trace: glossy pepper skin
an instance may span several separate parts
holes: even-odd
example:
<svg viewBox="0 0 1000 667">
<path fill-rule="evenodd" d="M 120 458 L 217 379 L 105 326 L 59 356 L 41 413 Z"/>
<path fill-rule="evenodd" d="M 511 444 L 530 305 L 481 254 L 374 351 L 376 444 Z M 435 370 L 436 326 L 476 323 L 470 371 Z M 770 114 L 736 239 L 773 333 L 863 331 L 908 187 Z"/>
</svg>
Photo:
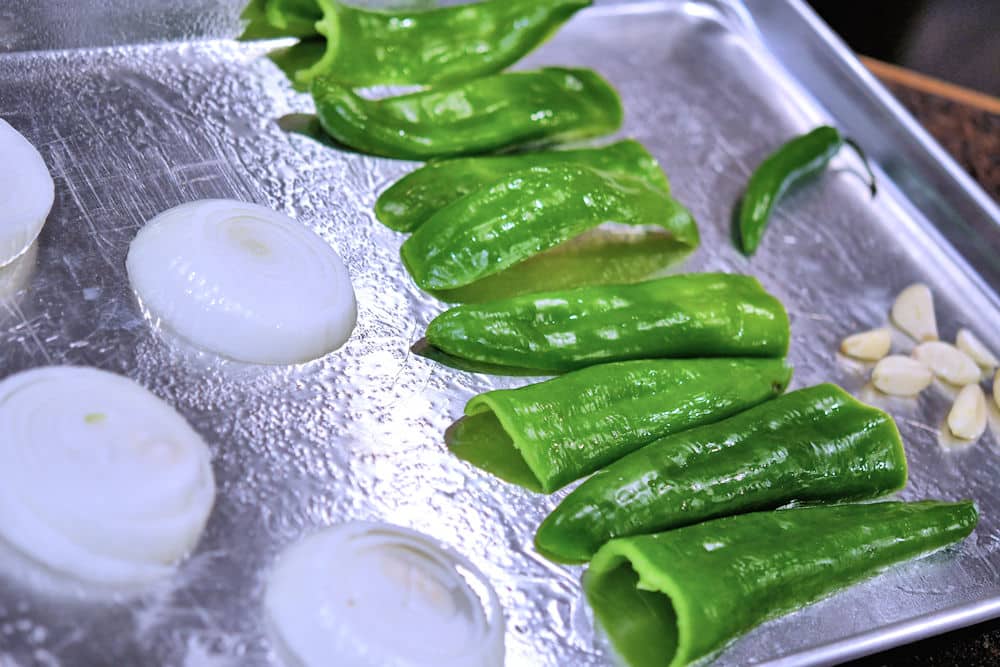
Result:
<svg viewBox="0 0 1000 667">
<path fill-rule="evenodd" d="M 402 178 L 380 195 L 375 206 L 376 218 L 393 230 L 411 232 L 440 209 L 483 187 L 491 185 L 510 173 L 536 166 L 547 166 L 565 163 L 586 166 L 608 173 L 639 178 L 652 187 L 669 193 L 670 189 L 665 175 L 657 162 L 640 143 L 634 140 L 624 140 L 598 148 L 534 152 L 496 156 L 460 158 L 432 162 Z"/>
<path fill-rule="evenodd" d="M 495 390 L 472 398 L 465 408 L 467 418 L 455 426 L 447 436 L 449 446 L 457 456 L 511 481 L 543 492 L 552 492 L 665 435 L 721 420 L 779 395 L 790 380 L 791 370 L 782 359 L 724 359 L 654 360 L 629 361 L 591 367 L 533 385 L 511 390 Z"/>
<path fill-rule="evenodd" d="M 720 649 L 731 640 L 764 621 L 800 608 L 833 592 L 875 575 L 891 565 L 936 551 L 970 535 L 979 518 L 972 502 L 952 503 L 925 501 L 912 503 L 892 502 L 800 508 L 748 514 L 714 520 L 664 533 L 613 540 L 599 550 L 584 577 L 584 590 L 599 623 L 604 627 L 619 655 L 632 667 L 683 667 Z"/>
<path fill-rule="evenodd" d="M 795 184 L 814 178 L 822 172 L 833 157 L 846 144 L 855 150 L 862 159 L 871 179 L 870 189 L 873 197 L 876 192 L 875 178 L 862 150 L 852 140 L 844 138 L 835 127 L 821 126 L 788 142 L 763 161 L 751 176 L 739 211 L 739 231 L 744 255 L 751 255 L 756 251 L 775 205 L 785 192 Z"/>
<path fill-rule="evenodd" d="M 334 139 L 358 151 L 389 157 L 422 160 L 438 157 L 484 153 L 518 146 L 592 137 L 612 133 L 620 127 L 623 114 L 621 102 L 613 88 L 592 70 L 550 67 L 537 70 L 502 73 L 461 83 L 378 100 L 364 99 L 328 75 L 314 79 L 311 88 L 321 126 Z"/>
<path fill-rule="evenodd" d="M 323 9 L 317 0 L 266 0 L 265 15 L 269 24 L 281 31 L 283 35 L 306 37 L 317 33 L 316 23 L 323 18 Z"/>
<path fill-rule="evenodd" d="M 498 0 L 421 10 L 374 11 L 349 6 L 336 0 L 317 0 L 322 17 L 314 23 L 316 32 L 325 39 L 325 52 L 310 68 L 297 72 L 296 81 L 307 84 L 318 75 L 328 76 L 346 85 L 357 87 L 380 85 L 440 85 L 470 80 L 496 73 L 515 63 L 547 39 L 575 13 L 591 4 L 591 0 Z"/>
<path fill-rule="evenodd" d="M 400 248 L 403 262 L 416 283 L 425 290 L 449 290 L 468 285 L 563 243 L 604 223 L 660 228 L 683 244 L 695 247 L 699 239 L 697 227 L 690 213 L 669 195 L 640 179 L 618 176 L 577 165 L 557 164 L 513 172 L 492 184 L 450 204 L 426 220 Z"/>
<path fill-rule="evenodd" d="M 457 306 L 439 315 L 427 326 L 426 341 L 447 354 L 471 361 L 550 372 L 562 372 L 601 363 L 631 359 L 709 357 L 784 357 L 789 347 L 789 319 L 781 303 L 767 292 L 754 277 L 733 274 L 705 273 L 676 275 L 636 284 L 592 287 L 531 294 L 482 304 Z"/>
<path fill-rule="evenodd" d="M 553 560 L 570 563 L 587 562 L 601 546 L 613 538 L 658 532 L 718 517 L 779 507 L 792 502 L 831 502 L 874 498 L 903 488 L 907 478 L 907 461 L 894 420 L 881 410 L 864 405 L 835 385 L 824 384 L 788 393 L 722 421 L 661 438 L 600 470 L 569 494 L 542 523 L 534 541 L 539 552 Z"/>
</svg>

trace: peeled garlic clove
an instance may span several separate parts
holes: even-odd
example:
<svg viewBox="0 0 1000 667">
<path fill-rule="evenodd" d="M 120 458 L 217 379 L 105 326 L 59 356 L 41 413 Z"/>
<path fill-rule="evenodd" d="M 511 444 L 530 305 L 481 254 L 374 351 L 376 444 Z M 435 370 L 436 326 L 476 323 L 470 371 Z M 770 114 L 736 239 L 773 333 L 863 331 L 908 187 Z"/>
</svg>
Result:
<svg viewBox="0 0 1000 667">
<path fill-rule="evenodd" d="M 931 341 L 916 346 L 912 353 L 913 357 L 932 370 L 933 374 L 951 384 L 962 386 L 979 381 L 981 374 L 980 369 L 970 357 L 957 348 L 947 343 L 938 341 Z"/>
<path fill-rule="evenodd" d="M 947 417 L 948 426 L 954 436 L 975 441 L 984 433 L 987 423 L 986 404 L 985 397 L 982 390 L 978 384 L 969 384 L 960 391 Z"/>
<path fill-rule="evenodd" d="M 1000 361 L 972 332 L 967 329 L 960 329 L 956 338 L 956 346 L 965 353 L 980 366 L 989 369 L 1000 365 Z"/>
<path fill-rule="evenodd" d="M 880 360 L 872 371 L 872 381 L 875 387 L 886 394 L 905 396 L 914 396 L 931 384 L 933 377 L 932 371 L 922 363 L 914 359 L 900 355 L 891 355 Z"/>
<path fill-rule="evenodd" d="M 925 341 L 938 340 L 938 334 L 932 294 L 929 288 L 920 282 L 906 288 L 899 294 L 894 303 L 891 312 L 892 320 L 906 333 L 918 341 Z"/>
<path fill-rule="evenodd" d="M 848 356 L 863 360 L 876 361 L 883 358 L 889 353 L 891 345 L 891 333 L 886 327 L 850 335 L 842 341 L 840 349 L 842 353 Z"/>
</svg>

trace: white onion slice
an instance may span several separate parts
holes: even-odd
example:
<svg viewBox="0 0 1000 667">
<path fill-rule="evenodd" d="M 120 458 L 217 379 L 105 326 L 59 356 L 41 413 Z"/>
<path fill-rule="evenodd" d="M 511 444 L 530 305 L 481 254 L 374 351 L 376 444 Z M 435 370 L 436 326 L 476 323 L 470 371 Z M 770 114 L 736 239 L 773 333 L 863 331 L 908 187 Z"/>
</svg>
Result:
<svg viewBox="0 0 1000 667">
<path fill-rule="evenodd" d="M 286 663 L 308 667 L 335 665 L 361 667 L 390 665 L 394 667 L 490 667 L 504 664 L 504 619 L 495 592 L 480 572 L 465 558 L 446 549 L 422 534 L 387 524 L 354 522 L 322 530 L 293 545 L 281 555 L 268 583 L 265 604 L 268 618 Z"/>
<path fill-rule="evenodd" d="M 38 243 L 34 242 L 22 254 L 5 266 L 0 266 L 0 302 L 9 299 L 26 286 L 35 271 L 38 251 Z"/>
<path fill-rule="evenodd" d="M 314 232 L 284 215 L 262 206 L 229 200 L 202 200 L 177 206 L 151 219 L 131 243 L 126 264 L 131 284 L 141 302 L 154 318 L 192 343 L 233 359 L 254 363 L 285 364 L 313 360 L 341 346 L 350 336 L 356 321 L 356 301 L 348 273 L 339 255 Z"/>
<path fill-rule="evenodd" d="M 54 184 L 43 159 L 37 150 L 25 138 L 6 122 L 0 119 L 0 267 L 8 264 L 27 250 L 39 234 L 54 202 Z"/>
<path fill-rule="evenodd" d="M 0 381 L 0 536 L 19 550 L 56 571 L 88 582 L 118 586 L 145 583 L 169 574 L 173 564 L 186 555 L 196 544 L 214 502 L 215 488 L 208 447 L 186 421 L 167 404 L 130 379 L 95 369 L 65 366 L 40 368 L 19 373 Z"/>
</svg>

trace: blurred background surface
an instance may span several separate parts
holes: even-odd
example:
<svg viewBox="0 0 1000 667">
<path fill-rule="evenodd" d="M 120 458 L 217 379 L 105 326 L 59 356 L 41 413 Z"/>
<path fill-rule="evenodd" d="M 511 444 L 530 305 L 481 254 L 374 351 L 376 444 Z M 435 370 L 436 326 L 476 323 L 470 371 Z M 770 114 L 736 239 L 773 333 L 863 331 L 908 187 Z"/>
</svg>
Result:
<svg viewBox="0 0 1000 667">
<path fill-rule="evenodd" d="M 824 19 L 856 52 L 995 96 L 1000 96 L 1000 0 L 867 0 L 863 2 L 839 0 L 809 0 L 811 5 Z"/>
</svg>

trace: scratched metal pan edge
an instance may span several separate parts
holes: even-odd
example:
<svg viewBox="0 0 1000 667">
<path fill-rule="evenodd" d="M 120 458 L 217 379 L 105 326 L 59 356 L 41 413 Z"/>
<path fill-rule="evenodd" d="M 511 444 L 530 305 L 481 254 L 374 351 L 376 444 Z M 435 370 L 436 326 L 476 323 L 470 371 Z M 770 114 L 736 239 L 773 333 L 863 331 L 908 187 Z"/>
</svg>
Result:
<svg viewBox="0 0 1000 667">
<path fill-rule="evenodd" d="M 0 658 L 22 664 L 276 664 L 259 612 L 263 578 L 278 551 L 315 527 L 355 518 L 388 520 L 423 531 L 462 551 L 491 579 L 507 612 L 509 665 L 601 665 L 610 663 L 579 590 L 579 569 L 549 565 L 530 549 L 534 528 L 556 501 L 513 488 L 463 465 L 445 452 L 440 435 L 473 393 L 525 381 L 470 375 L 435 365 L 406 352 L 441 305 L 415 289 L 398 264 L 399 237 L 378 225 L 370 215 L 375 194 L 410 168 L 409 164 L 337 152 L 277 129 L 274 118 L 312 108 L 261 55 L 264 47 L 218 40 L 186 43 L 0 55 L 0 113 L 40 148 L 57 182 L 57 202 L 40 242 L 30 288 L 0 307 L 0 357 L 4 374 L 47 363 L 81 363 L 126 373 L 175 405 L 210 442 L 220 494 L 203 540 L 174 580 L 138 599 L 104 602 L 44 595 L 0 571 Z M 922 279 L 934 288 L 943 336 L 969 325 L 994 349 L 1000 349 L 996 298 L 882 171 L 884 193 L 873 203 L 845 156 L 812 188 L 789 197 L 755 259 L 742 258 L 730 245 L 727 221 L 751 168 L 782 139 L 839 116 L 822 107 L 761 44 L 728 3 L 667 1 L 605 6 L 584 12 L 521 66 L 561 64 L 594 66 L 622 91 L 627 117 L 624 133 L 642 140 L 662 162 L 677 193 L 699 219 L 704 245 L 681 269 L 753 272 L 787 304 L 793 319 L 794 387 L 831 380 L 898 417 L 911 462 L 911 481 L 901 497 L 975 498 L 984 514 L 978 531 L 960 547 L 905 566 L 748 633 L 719 656 L 718 664 L 737 665 L 778 658 L 787 664 L 826 664 L 996 614 L 1000 595 L 995 480 L 1000 469 L 997 414 L 988 435 L 971 449 L 945 450 L 935 435 L 952 397 L 940 386 L 914 401 L 879 396 L 866 385 L 866 368 L 834 354 L 842 335 L 884 322 L 892 297 L 907 283 Z M 343 254 L 355 282 L 360 307 L 358 331 L 344 349 L 312 364 L 275 370 L 245 367 L 186 352 L 149 329 L 128 290 L 123 263 L 128 243 L 145 219 L 184 200 L 224 195 L 269 204 L 315 229 Z"/>
</svg>

